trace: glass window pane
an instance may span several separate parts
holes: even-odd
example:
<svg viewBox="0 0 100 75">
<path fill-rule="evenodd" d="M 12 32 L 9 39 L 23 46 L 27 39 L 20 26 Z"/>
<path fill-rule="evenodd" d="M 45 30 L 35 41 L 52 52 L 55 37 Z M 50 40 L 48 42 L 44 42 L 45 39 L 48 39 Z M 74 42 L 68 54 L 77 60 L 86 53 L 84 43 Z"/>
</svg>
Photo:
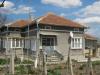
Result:
<svg viewBox="0 0 100 75">
<path fill-rule="evenodd" d="M 12 39 L 12 47 L 15 47 L 15 39 Z"/>
<path fill-rule="evenodd" d="M 19 39 L 16 39 L 16 47 L 19 47 Z"/>
<path fill-rule="evenodd" d="M 82 48 L 82 38 L 80 37 L 81 38 L 77 37 L 79 38 L 76 37 L 72 39 L 71 42 L 71 48 L 75 48 L 73 49 L 77 48 L 76 49 Z"/>
</svg>

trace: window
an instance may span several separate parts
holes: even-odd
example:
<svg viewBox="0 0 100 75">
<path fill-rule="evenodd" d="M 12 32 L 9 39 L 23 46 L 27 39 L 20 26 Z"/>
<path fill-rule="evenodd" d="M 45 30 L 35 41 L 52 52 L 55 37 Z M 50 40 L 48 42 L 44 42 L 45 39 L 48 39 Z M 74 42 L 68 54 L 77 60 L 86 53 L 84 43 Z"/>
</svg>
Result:
<svg viewBox="0 0 100 75">
<path fill-rule="evenodd" d="M 15 31 L 20 31 L 20 29 L 15 29 Z"/>
<path fill-rule="evenodd" d="M 79 28 L 74 28 L 74 32 L 79 32 L 80 31 Z"/>
<path fill-rule="evenodd" d="M 51 36 L 47 35 L 43 35 L 41 40 L 42 44 L 44 50 L 49 51 L 56 50 L 55 46 L 57 46 L 57 37 L 55 36 L 49 35 Z"/>
<path fill-rule="evenodd" d="M 22 46 L 22 41 L 23 40 L 14 38 L 12 39 L 11 40 L 11 48 L 21 48 Z"/>
<path fill-rule="evenodd" d="M 54 39 L 52 38 L 43 38 L 42 41 L 42 45 L 47 46 L 54 46 Z"/>
<path fill-rule="evenodd" d="M 71 49 L 82 49 L 82 37 L 75 37 L 71 39 Z"/>
<path fill-rule="evenodd" d="M 20 44 L 20 40 L 18 39 L 15 40 L 16 43 L 16 47 L 21 47 L 19 46 Z"/>
<path fill-rule="evenodd" d="M 52 27 L 50 26 L 41 26 L 41 29 L 52 29 Z"/>
<path fill-rule="evenodd" d="M 45 29 L 51 29 L 51 26 L 45 26 Z"/>
<path fill-rule="evenodd" d="M 11 39 L 12 47 L 15 47 L 15 39 Z"/>
<path fill-rule="evenodd" d="M 57 38 L 56 37 L 48 36 L 44 36 L 46 37 L 42 37 L 42 45 L 45 46 L 55 46 L 57 43 Z"/>
</svg>

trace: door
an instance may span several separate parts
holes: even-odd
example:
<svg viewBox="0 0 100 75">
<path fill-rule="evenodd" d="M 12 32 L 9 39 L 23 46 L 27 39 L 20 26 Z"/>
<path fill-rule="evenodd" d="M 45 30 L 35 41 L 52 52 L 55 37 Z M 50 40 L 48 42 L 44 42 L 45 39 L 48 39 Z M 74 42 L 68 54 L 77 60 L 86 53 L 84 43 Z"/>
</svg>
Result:
<svg viewBox="0 0 100 75">
<path fill-rule="evenodd" d="M 42 46 L 44 50 L 45 48 L 45 51 L 48 51 L 46 52 L 54 50 L 54 45 L 55 47 L 57 42 L 56 39 L 57 41 L 56 36 L 48 35 L 43 35 L 42 38 Z"/>
</svg>

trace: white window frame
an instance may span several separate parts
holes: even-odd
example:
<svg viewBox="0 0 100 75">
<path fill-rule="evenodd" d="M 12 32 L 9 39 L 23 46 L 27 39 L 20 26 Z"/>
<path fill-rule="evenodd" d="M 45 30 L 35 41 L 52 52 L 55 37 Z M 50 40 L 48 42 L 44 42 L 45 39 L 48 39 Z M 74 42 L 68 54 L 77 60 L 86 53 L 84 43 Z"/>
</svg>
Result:
<svg viewBox="0 0 100 75">
<path fill-rule="evenodd" d="M 21 39 L 16 38 L 12 38 L 11 41 L 11 48 L 22 48 L 23 46 L 23 40 Z M 22 45 L 21 47 L 21 43 L 22 41 Z M 18 41 L 17 43 L 15 42 Z M 13 45 L 14 42 L 14 47 Z M 18 42 L 18 47 L 17 45 Z M 18 40 L 17 41 L 17 39 L 18 39 Z"/>
<path fill-rule="evenodd" d="M 83 47 L 83 38 L 81 37 L 74 37 L 72 38 L 71 39 L 71 49 L 82 49 Z"/>
</svg>

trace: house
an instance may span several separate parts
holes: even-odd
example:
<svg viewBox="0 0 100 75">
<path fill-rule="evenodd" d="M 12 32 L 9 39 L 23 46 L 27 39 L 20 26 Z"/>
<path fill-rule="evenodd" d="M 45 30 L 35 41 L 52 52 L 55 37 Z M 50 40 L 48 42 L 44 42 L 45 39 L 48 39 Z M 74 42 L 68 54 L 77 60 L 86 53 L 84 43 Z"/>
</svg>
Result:
<svg viewBox="0 0 100 75">
<path fill-rule="evenodd" d="M 84 29 L 85 31 L 86 27 L 80 24 L 70 20 L 56 15 L 52 13 L 49 13 L 44 16 L 38 18 L 32 21 L 30 20 L 20 20 L 13 23 L 7 26 L 2 26 L 0 29 L 0 48 L 1 50 L 6 52 L 6 54 L 9 54 L 10 50 L 14 50 L 16 53 L 16 55 L 21 55 L 18 57 L 23 57 L 23 54 L 27 54 L 25 53 L 30 52 L 30 56 L 34 50 L 34 52 L 40 49 L 45 50 L 46 54 L 47 52 L 48 61 L 62 61 L 60 60 L 66 61 L 67 59 L 69 48 L 71 51 L 71 58 L 78 60 L 78 59 L 85 58 L 84 52 L 85 48 Z M 69 44 L 70 32 L 71 32 L 73 32 L 73 38 L 70 39 L 71 44 L 70 42 Z"/>
<path fill-rule="evenodd" d="M 93 36 L 89 34 L 84 34 L 85 38 L 85 56 L 87 57 L 89 53 L 89 48 L 91 51 L 91 55 L 92 57 L 96 57 L 98 53 L 98 47 L 96 46 L 98 46 L 96 37 Z"/>
</svg>

